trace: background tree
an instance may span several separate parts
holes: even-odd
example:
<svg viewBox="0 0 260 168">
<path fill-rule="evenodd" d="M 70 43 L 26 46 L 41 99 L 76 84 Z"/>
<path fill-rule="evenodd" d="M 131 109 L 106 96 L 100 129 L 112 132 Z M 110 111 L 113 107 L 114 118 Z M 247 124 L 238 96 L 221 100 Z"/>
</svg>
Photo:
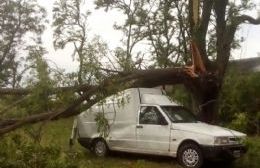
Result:
<svg viewBox="0 0 260 168">
<path fill-rule="evenodd" d="M 115 23 L 114 26 L 115 29 L 122 32 L 123 34 L 122 42 L 122 46 L 116 48 L 114 52 L 114 58 L 119 66 L 123 71 L 131 71 L 136 68 L 140 69 L 142 61 L 143 61 L 143 57 L 145 53 L 135 50 L 136 44 L 144 39 L 144 36 L 140 33 L 142 33 L 142 26 L 139 24 L 137 24 L 138 20 L 137 21 L 138 16 L 142 14 L 142 9 L 145 5 L 145 1 L 143 0 L 137 1 L 133 0 L 127 1 L 120 0 L 115 3 L 111 3 L 108 1 L 104 1 L 100 0 L 102 1 L 96 1 L 96 7 L 97 9 L 104 8 L 107 10 L 111 8 L 112 9 L 116 9 L 123 13 L 122 14 L 126 16 L 126 19 L 123 24 L 119 24 Z"/>
<path fill-rule="evenodd" d="M 187 4 L 182 1 L 159 1 L 155 0 L 149 1 L 144 0 L 140 1 L 133 0 L 127 1 L 117 0 L 119 1 L 107 1 L 99 0 L 95 2 L 98 9 L 103 7 L 106 10 L 110 9 L 111 10 L 116 9 L 122 12 L 126 17 L 124 24 L 119 25 L 115 25 L 115 29 L 123 32 L 124 33 L 126 48 L 125 47 L 126 57 L 130 57 L 131 54 L 131 61 L 125 59 L 127 63 L 132 61 L 132 64 L 137 64 L 144 60 L 144 57 L 148 55 L 148 60 L 153 63 L 156 67 L 171 67 L 177 64 L 183 63 L 187 63 L 189 59 L 188 57 L 187 42 L 186 44 L 188 34 L 186 25 L 184 23 L 186 18 L 181 15 L 183 11 L 185 11 Z M 142 49 L 134 58 L 133 53 L 134 47 L 136 48 L 140 42 L 144 44 L 148 44 L 147 52 L 143 49 L 145 45 L 142 45 Z M 176 17 L 176 13 L 178 14 Z"/>
<path fill-rule="evenodd" d="M 79 62 L 79 69 L 77 75 L 77 81 L 80 86 L 84 83 L 91 83 L 89 82 L 95 83 L 96 78 L 101 75 L 98 71 L 102 64 L 101 63 L 102 57 L 105 57 L 107 53 L 107 47 L 105 43 L 97 36 L 92 39 L 88 38 L 87 19 L 90 14 L 90 12 L 83 8 L 84 3 L 80 0 L 59 0 L 55 2 L 53 10 L 53 19 L 54 17 L 53 25 L 54 29 L 55 27 L 54 34 L 54 47 L 57 49 L 62 49 L 68 45 L 72 45 L 74 49 L 72 56 L 76 58 Z"/>
<path fill-rule="evenodd" d="M 25 43 L 26 42 L 25 38 L 29 33 L 33 33 L 33 40 L 38 43 L 40 40 L 39 35 L 44 31 L 44 25 L 43 25 L 46 14 L 45 10 L 37 4 L 37 1 L 33 0 L 34 1 L 20 0 L 10 0 L 6 1 L 1 1 L 0 4 L 0 65 L 0 86 L 9 86 L 16 87 L 17 79 L 21 78 L 21 74 L 20 76 L 19 73 L 18 67 L 22 68 L 21 61 L 18 59 L 21 58 L 20 51 L 26 48 Z"/>
</svg>

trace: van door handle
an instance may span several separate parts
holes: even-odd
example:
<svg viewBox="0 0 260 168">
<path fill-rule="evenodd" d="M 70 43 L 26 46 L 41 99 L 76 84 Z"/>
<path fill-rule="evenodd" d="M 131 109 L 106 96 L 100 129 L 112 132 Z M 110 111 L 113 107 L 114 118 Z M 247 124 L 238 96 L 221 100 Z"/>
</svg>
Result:
<svg viewBox="0 0 260 168">
<path fill-rule="evenodd" d="M 136 128 L 143 128 L 143 126 L 141 125 L 137 125 Z"/>
</svg>

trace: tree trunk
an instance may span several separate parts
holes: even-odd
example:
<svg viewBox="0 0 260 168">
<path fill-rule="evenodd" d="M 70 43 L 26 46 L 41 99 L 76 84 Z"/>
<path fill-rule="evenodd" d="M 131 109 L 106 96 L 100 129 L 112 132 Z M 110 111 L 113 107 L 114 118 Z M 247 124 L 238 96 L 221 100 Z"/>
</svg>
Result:
<svg viewBox="0 0 260 168">
<path fill-rule="evenodd" d="M 217 110 L 217 101 L 220 90 L 216 89 L 217 90 L 212 90 L 212 88 L 208 87 L 204 89 L 204 93 L 202 93 L 201 98 L 201 102 L 199 106 L 200 111 L 198 115 L 199 119 L 204 122 L 209 123 L 214 123 L 216 122 Z"/>
<path fill-rule="evenodd" d="M 195 114 L 197 115 L 199 120 L 208 123 L 214 123 L 216 122 L 217 110 L 217 102 L 220 91 L 219 82 L 214 76 L 206 76 L 202 78 L 199 78 L 195 80 L 187 86 L 186 86 L 188 90 L 192 93 L 193 99 L 196 109 L 193 110 L 195 110 Z"/>
</svg>

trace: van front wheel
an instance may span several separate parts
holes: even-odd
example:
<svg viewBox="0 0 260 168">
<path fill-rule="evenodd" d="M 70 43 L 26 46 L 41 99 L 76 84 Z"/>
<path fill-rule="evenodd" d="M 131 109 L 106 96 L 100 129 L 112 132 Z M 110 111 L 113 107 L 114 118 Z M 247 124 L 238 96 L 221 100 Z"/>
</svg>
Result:
<svg viewBox="0 0 260 168">
<path fill-rule="evenodd" d="M 200 168 L 202 166 L 203 162 L 203 158 L 202 153 L 198 145 L 194 143 L 186 143 L 181 146 L 180 147 L 178 151 L 178 157 L 177 157 L 179 162 L 183 167 L 188 168 Z"/>
<path fill-rule="evenodd" d="M 108 149 L 106 143 L 103 139 L 98 139 L 94 141 L 93 151 L 95 155 L 99 157 L 103 157 L 106 156 L 107 152 L 108 154 Z"/>
</svg>

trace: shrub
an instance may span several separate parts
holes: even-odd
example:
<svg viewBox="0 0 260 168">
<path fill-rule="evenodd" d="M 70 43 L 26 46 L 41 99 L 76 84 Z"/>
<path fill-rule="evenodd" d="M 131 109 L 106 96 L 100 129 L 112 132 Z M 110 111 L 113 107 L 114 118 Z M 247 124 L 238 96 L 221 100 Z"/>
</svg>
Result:
<svg viewBox="0 0 260 168">
<path fill-rule="evenodd" d="M 230 128 L 240 131 L 245 132 L 248 130 L 246 130 L 248 121 L 247 115 L 244 113 L 237 113 L 239 114 L 235 115 L 235 117 L 231 122 L 229 125 Z"/>
<path fill-rule="evenodd" d="M 259 133 L 260 123 L 260 116 L 259 112 L 260 106 L 260 72 L 253 72 L 246 74 L 238 74 L 238 72 L 234 72 L 227 75 L 223 84 L 223 89 L 220 97 L 219 120 L 224 124 L 240 130 L 243 130 L 248 133 L 255 134 Z"/>
<path fill-rule="evenodd" d="M 79 159 L 78 154 L 69 152 L 63 152 L 59 146 L 54 144 L 49 146 L 43 146 L 38 143 L 33 143 L 29 141 L 25 141 L 22 136 L 18 134 L 14 134 L 11 138 L 9 137 L 5 138 L 0 141 L 0 167 L 7 168 L 78 168 L 77 160 Z"/>
<path fill-rule="evenodd" d="M 247 147 L 248 145 L 248 150 L 246 154 L 246 155 L 241 158 L 237 160 L 236 159 L 235 166 L 233 167 L 240 168 L 258 168 L 260 164 L 260 159 L 259 161 L 260 155 L 260 138 L 258 137 L 251 137 L 246 141 Z"/>
</svg>

